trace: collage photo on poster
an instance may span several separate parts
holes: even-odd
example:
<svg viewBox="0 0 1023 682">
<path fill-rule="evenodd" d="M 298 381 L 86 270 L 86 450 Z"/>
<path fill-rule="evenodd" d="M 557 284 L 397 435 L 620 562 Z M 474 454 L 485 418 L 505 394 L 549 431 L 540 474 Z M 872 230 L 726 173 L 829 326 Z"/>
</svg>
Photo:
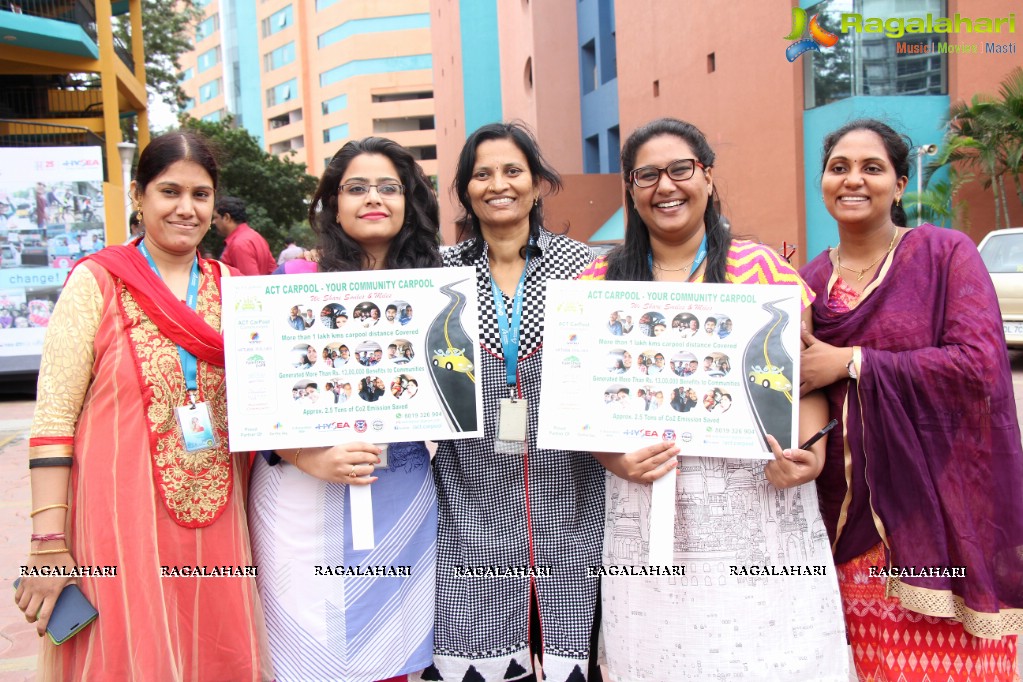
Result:
<svg viewBox="0 0 1023 682">
<path fill-rule="evenodd" d="M 407 300 L 394 300 L 381 304 L 366 300 L 349 307 L 341 303 L 314 304 L 299 300 L 287 310 L 287 326 L 296 333 L 288 336 L 295 339 L 286 362 L 279 370 L 291 376 L 297 371 L 303 373 L 290 387 L 292 404 L 299 408 L 312 408 L 346 404 L 373 403 L 383 400 L 412 401 L 419 393 L 425 367 L 422 358 L 418 358 L 411 335 L 420 333 L 413 321 L 413 307 Z"/>
<path fill-rule="evenodd" d="M 637 315 L 614 307 L 607 316 L 607 323 L 601 335 L 606 345 L 609 336 L 613 342 L 606 352 L 607 383 L 603 393 L 603 402 L 608 411 L 626 413 L 647 413 L 668 412 L 723 415 L 731 410 L 739 392 L 735 390 L 741 381 L 732 370 L 733 344 L 728 342 L 734 327 L 733 319 L 724 313 L 712 313 L 701 316 L 688 312 L 676 314 L 669 319 L 657 310 L 646 310 Z"/>
</svg>

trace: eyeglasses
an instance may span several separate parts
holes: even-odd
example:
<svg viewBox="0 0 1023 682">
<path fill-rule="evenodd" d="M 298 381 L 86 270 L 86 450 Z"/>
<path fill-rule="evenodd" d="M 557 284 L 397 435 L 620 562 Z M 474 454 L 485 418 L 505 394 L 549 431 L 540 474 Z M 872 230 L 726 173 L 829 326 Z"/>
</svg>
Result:
<svg viewBox="0 0 1023 682">
<path fill-rule="evenodd" d="M 339 186 L 339 192 L 354 197 L 363 197 L 368 194 L 371 188 L 376 188 L 380 196 L 385 197 L 396 197 L 403 194 L 404 188 L 401 184 L 393 183 L 378 184 L 358 183 L 347 183 Z"/>
<path fill-rule="evenodd" d="M 665 167 L 646 166 L 635 169 L 631 172 L 629 179 L 636 187 L 643 188 L 652 187 L 660 181 L 661 173 L 666 172 L 669 178 L 674 181 L 684 181 L 690 179 L 694 174 L 697 167 L 703 169 L 707 168 L 703 164 L 694 159 L 680 159 L 672 162 Z"/>
</svg>

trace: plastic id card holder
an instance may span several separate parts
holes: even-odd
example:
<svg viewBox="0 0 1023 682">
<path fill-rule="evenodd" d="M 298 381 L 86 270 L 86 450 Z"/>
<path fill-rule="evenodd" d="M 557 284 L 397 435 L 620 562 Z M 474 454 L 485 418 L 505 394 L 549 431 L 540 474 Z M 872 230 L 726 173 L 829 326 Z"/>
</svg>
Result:
<svg viewBox="0 0 1023 682">
<path fill-rule="evenodd" d="M 98 617 L 98 612 L 95 608 L 87 599 L 76 584 L 70 582 L 63 589 L 56 602 L 47 627 L 47 634 L 53 643 L 59 646 L 79 632 Z M 20 578 L 14 582 L 15 589 L 20 584 Z"/>
<path fill-rule="evenodd" d="M 528 400 L 505 398 L 500 401 L 497 437 L 495 441 L 495 452 L 499 454 L 516 455 L 521 455 L 525 453 L 525 449 L 528 415 Z"/>
<path fill-rule="evenodd" d="M 191 404 L 174 408 L 176 418 L 182 437 L 186 452 L 195 452 L 217 446 L 218 440 L 213 427 L 210 413 L 206 402 L 197 402 Z"/>
</svg>

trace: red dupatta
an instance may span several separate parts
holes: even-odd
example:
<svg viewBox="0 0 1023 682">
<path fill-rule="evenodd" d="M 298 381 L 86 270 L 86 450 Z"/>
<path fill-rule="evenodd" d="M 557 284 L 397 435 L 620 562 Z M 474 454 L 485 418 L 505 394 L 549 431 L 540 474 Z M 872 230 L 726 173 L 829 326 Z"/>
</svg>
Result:
<svg viewBox="0 0 1023 682">
<path fill-rule="evenodd" d="M 75 267 L 87 260 L 93 260 L 123 282 L 131 295 L 163 334 L 201 360 L 219 367 L 224 367 L 224 347 L 223 338 L 218 330 L 213 329 L 200 315 L 174 296 L 163 282 L 152 270 L 144 256 L 133 246 L 114 245 L 78 260 Z M 220 267 L 213 267 L 212 272 L 218 287 L 220 283 Z"/>
<path fill-rule="evenodd" d="M 1023 456 L 1008 359 L 995 290 L 974 244 L 963 233 L 924 225 L 908 233 L 879 272 L 877 288 L 848 313 L 830 311 L 827 301 L 833 266 L 826 251 L 800 271 L 809 286 L 821 293 L 812 305 L 816 338 L 837 346 L 862 346 L 863 358 L 859 381 L 840 381 L 827 388 L 832 417 L 845 418 L 843 432 L 829 439 L 825 469 L 818 481 L 824 518 L 835 547 L 836 562 L 844 562 L 864 552 L 882 535 L 886 543 L 889 566 L 920 571 L 935 567 L 941 574 L 889 579 L 888 591 L 914 612 L 958 619 L 970 633 L 988 639 L 1023 630 Z M 956 576 L 949 570 L 963 568 L 966 575 Z"/>
</svg>

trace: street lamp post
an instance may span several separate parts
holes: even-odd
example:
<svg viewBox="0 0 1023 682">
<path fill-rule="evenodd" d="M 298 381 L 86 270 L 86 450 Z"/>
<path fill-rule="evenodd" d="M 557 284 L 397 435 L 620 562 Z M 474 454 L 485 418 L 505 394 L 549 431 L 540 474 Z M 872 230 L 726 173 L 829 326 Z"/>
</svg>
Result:
<svg viewBox="0 0 1023 682">
<path fill-rule="evenodd" d="M 922 188 L 923 156 L 932 156 L 936 154 L 938 150 L 937 144 L 929 144 L 919 146 L 913 149 L 916 155 L 916 171 L 917 190 L 916 195 L 917 203 L 917 226 L 922 225 Z"/>
<path fill-rule="evenodd" d="M 124 190 L 125 220 L 125 232 L 124 239 L 130 238 L 130 216 L 132 210 L 130 192 L 131 172 L 131 168 L 136 148 L 136 144 L 129 142 L 121 142 L 117 144 L 122 166 L 122 178 Z"/>
</svg>

